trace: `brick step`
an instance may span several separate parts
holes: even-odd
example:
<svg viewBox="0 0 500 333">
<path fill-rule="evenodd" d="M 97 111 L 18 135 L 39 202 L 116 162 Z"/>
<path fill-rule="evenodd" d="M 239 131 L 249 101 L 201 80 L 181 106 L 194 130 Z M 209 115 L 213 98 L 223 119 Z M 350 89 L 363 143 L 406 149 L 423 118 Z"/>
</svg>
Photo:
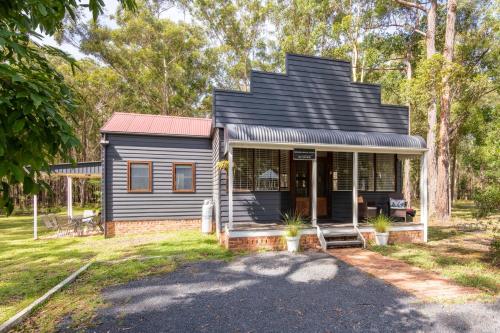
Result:
<svg viewBox="0 0 500 333">
<path fill-rule="evenodd" d="M 356 239 L 356 240 L 333 241 L 328 241 L 326 242 L 327 246 L 327 248 L 336 248 L 355 247 L 362 247 L 362 243 L 363 244 L 360 240 Z"/>
</svg>

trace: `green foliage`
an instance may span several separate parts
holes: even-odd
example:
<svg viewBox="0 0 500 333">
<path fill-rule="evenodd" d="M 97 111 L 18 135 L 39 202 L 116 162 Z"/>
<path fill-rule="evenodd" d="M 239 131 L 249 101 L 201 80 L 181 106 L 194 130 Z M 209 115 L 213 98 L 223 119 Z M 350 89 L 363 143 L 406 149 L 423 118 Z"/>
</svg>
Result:
<svg viewBox="0 0 500 333">
<path fill-rule="evenodd" d="M 380 214 L 375 217 L 368 219 L 368 222 L 373 225 L 374 228 L 377 233 L 387 233 L 390 228 L 392 221 L 389 217 L 383 214 Z"/>
<path fill-rule="evenodd" d="M 500 236 L 495 236 L 492 240 L 490 244 L 490 254 L 492 262 L 492 264 L 496 266 L 500 266 Z"/>
<path fill-rule="evenodd" d="M 85 274 L 63 291 L 50 299 L 48 304 L 25 324 L 34 326 L 29 329 L 25 326 L 17 329 L 21 332 L 55 332 L 59 321 L 70 315 L 75 316 L 78 322 L 82 314 L 89 315 L 87 325 L 91 321 L 97 306 L 102 305 L 101 289 L 107 286 L 125 282 L 152 274 L 169 272 L 186 262 L 204 260 L 230 260 L 234 254 L 220 246 L 215 235 L 204 235 L 197 231 L 186 231 L 143 234 L 112 238 L 105 238 L 101 236 L 77 237 L 63 237 L 52 239 L 41 239 L 33 241 L 33 224 L 32 217 L 0 217 L 0 310 L 0 322 L 3 322 L 42 295 L 91 259 L 96 261 Z M 39 237 L 50 236 L 51 232 L 39 223 Z M 70 331 L 80 331 L 71 327 Z M 81 210 L 74 214 L 82 214 Z"/>
<path fill-rule="evenodd" d="M 477 190 L 473 197 L 476 209 L 475 214 L 476 218 L 482 218 L 487 216 L 500 210 L 500 187 L 497 183 L 489 186 L 482 190 Z"/>
<path fill-rule="evenodd" d="M 27 1 L 13 0 L 0 2 L 0 180 L 0 210 L 4 210 L 8 213 L 12 212 L 13 206 L 10 191 L 11 185 L 22 184 L 25 194 L 36 194 L 45 183 L 37 180 L 41 171 L 47 171 L 50 164 L 58 158 L 71 160 L 71 149 L 78 147 L 79 142 L 65 119 L 70 117 L 76 106 L 71 89 L 66 84 L 63 78 L 48 61 L 47 57 L 57 57 L 69 63 L 74 71 L 75 61 L 58 49 L 46 46 L 40 46 L 32 39 L 42 37 L 37 31 L 51 35 L 59 28 L 65 15 L 75 18 L 75 11 L 81 6 L 74 0 L 59 0 Z M 101 12 L 103 4 L 100 0 L 90 0 L 88 6 L 95 18 Z M 122 4 L 129 9 L 133 7 L 133 0 L 122 0 Z"/>
<path fill-rule="evenodd" d="M 225 172 L 226 170 L 226 173 L 229 168 L 229 161 L 227 160 L 221 160 L 216 163 L 216 169 L 220 171 L 224 170 Z"/>
<path fill-rule="evenodd" d="M 206 32 L 213 40 L 213 44 L 217 45 L 217 54 L 219 59 L 218 66 L 220 70 L 216 79 L 219 88 L 249 90 L 249 74 L 252 69 L 272 70 L 273 66 L 270 62 L 268 34 L 265 27 L 269 14 L 270 4 L 259 0 L 239 0 L 235 1 L 219 0 L 179 0 L 183 8 L 200 21 Z"/>
<path fill-rule="evenodd" d="M 160 3 L 148 1 L 140 1 L 136 12 L 118 10 L 115 16 L 117 27 L 113 28 L 90 22 L 78 27 L 76 38 L 80 39 L 80 49 L 87 54 L 92 55 L 106 64 L 126 84 L 121 84 L 121 92 L 115 96 L 117 105 L 122 111 L 177 115 L 198 115 L 210 112 L 211 102 L 207 97 L 212 88 L 209 78 L 215 76 L 217 62 L 216 53 L 207 44 L 207 37 L 201 28 L 187 23 L 175 23 L 167 19 L 159 18 Z"/>
<path fill-rule="evenodd" d="M 300 229 L 303 227 L 304 223 L 302 216 L 298 213 L 287 213 L 283 214 L 283 221 L 286 226 L 286 230 L 285 233 L 286 237 L 296 237 L 300 234 Z"/>
</svg>

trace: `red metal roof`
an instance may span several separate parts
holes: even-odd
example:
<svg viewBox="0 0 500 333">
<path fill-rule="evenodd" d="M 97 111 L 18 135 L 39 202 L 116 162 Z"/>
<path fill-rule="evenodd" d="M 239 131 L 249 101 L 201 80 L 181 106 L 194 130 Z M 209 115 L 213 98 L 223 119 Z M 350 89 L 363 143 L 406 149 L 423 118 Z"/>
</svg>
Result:
<svg viewBox="0 0 500 333">
<path fill-rule="evenodd" d="M 210 137 L 212 119 L 203 118 L 169 116 L 117 112 L 112 115 L 105 125 L 101 128 L 101 132 L 106 133 L 124 133 L 173 136 L 187 136 Z"/>
</svg>

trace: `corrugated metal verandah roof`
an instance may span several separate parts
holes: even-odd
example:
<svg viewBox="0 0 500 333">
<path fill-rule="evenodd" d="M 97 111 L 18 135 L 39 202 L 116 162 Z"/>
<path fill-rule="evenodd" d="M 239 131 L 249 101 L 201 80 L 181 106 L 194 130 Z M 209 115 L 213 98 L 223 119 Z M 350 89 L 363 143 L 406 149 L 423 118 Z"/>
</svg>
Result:
<svg viewBox="0 0 500 333">
<path fill-rule="evenodd" d="M 384 148 L 395 148 L 402 151 L 405 147 L 409 150 L 426 150 L 426 145 L 425 140 L 419 136 L 395 134 L 388 134 L 348 131 L 327 130 L 321 129 L 295 128 L 264 126 L 247 125 L 241 124 L 229 124 L 225 126 L 225 142 L 235 141 L 239 142 L 258 143 L 281 144 L 326 145 L 371 147 Z"/>
<path fill-rule="evenodd" d="M 69 163 L 55 164 L 50 166 L 50 171 L 52 175 L 71 176 L 77 178 L 97 178 L 101 177 L 101 161 L 92 161 L 90 162 L 78 162 L 74 164 Z"/>
</svg>

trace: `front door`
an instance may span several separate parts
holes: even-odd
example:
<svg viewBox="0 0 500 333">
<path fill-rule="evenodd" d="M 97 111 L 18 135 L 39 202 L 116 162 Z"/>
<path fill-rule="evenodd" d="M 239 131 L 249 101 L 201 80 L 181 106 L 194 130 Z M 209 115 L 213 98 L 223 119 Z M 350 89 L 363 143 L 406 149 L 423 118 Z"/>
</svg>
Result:
<svg viewBox="0 0 500 333">
<path fill-rule="evenodd" d="M 311 213 L 311 192 L 312 188 L 311 183 L 311 173 L 312 161 L 307 161 L 298 160 L 292 161 L 293 165 L 294 180 L 293 189 L 293 198 L 295 207 L 295 211 L 304 217 L 309 217 Z M 323 156 L 318 156 L 317 161 L 317 217 L 324 217 L 328 216 L 328 166 L 326 154 Z"/>
<path fill-rule="evenodd" d="M 328 215 L 328 166 L 326 153 L 322 153 L 325 155 L 320 155 L 318 152 L 317 165 L 317 218 L 323 217 L 327 217 Z"/>
<path fill-rule="evenodd" d="M 306 217 L 310 216 L 310 165 L 310 161 L 296 160 L 298 161 L 294 161 L 295 171 L 294 187 L 295 207 L 295 212 L 300 214 L 301 216 Z"/>
</svg>

